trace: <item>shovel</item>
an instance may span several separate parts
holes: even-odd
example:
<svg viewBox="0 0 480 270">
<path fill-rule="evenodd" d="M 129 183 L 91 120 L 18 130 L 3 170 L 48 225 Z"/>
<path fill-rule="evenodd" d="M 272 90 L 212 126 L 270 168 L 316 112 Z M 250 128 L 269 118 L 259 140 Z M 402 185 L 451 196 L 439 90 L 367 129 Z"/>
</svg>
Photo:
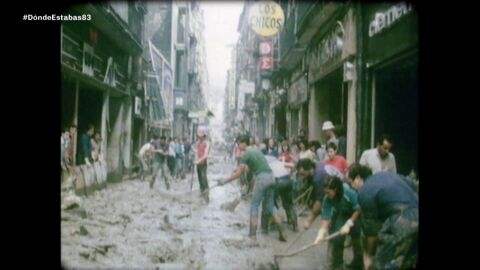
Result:
<svg viewBox="0 0 480 270">
<path fill-rule="evenodd" d="M 274 264 L 277 270 L 279 268 L 277 259 L 281 257 L 289 257 L 294 256 L 306 250 L 310 249 L 315 246 L 319 245 L 325 241 L 327 241 L 337 237 L 340 235 L 340 231 L 337 231 L 318 243 L 313 243 L 305 246 L 296 251 L 290 253 L 282 254 L 278 254 L 274 255 Z"/>
<path fill-rule="evenodd" d="M 194 174 L 196 166 L 194 163 L 192 170 L 191 181 L 190 187 L 190 191 L 194 190 L 193 189 L 194 175 Z"/>
</svg>

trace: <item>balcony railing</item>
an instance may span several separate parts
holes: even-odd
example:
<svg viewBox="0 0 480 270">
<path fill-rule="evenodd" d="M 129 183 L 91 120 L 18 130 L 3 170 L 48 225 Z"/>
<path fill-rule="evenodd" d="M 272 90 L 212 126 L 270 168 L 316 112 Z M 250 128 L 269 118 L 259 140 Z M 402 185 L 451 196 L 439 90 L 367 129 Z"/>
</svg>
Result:
<svg viewBox="0 0 480 270">
<path fill-rule="evenodd" d="M 296 17 L 292 16 L 285 22 L 284 28 L 280 34 L 280 57 L 282 60 L 285 56 L 294 45 L 296 41 L 295 33 L 294 32 L 295 22 L 295 18 Z"/>
<path fill-rule="evenodd" d="M 89 45 L 86 45 L 83 39 L 72 31 L 71 31 L 66 27 L 62 27 L 62 35 L 61 62 L 77 71 L 82 72 L 102 82 L 105 82 L 105 76 L 107 73 L 108 62 L 109 56 L 105 53 L 92 48 L 88 50 Z M 122 63 L 121 59 L 112 58 L 109 69 L 110 82 L 109 84 L 114 87 L 125 90 L 127 80 L 126 71 L 126 65 Z M 89 63 L 85 67 L 88 72 L 84 71 L 84 58 Z"/>
</svg>

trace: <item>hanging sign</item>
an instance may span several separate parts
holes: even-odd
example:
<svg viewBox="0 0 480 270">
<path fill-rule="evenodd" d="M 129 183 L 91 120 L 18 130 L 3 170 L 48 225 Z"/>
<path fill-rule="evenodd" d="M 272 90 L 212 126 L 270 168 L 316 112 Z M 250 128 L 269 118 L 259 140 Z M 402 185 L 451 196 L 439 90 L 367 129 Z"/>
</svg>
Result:
<svg viewBox="0 0 480 270">
<path fill-rule="evenodd" d="M 280 5 L 275 2 L 271 1 L 259 1 L 252 5 L 249 11 L 248 19 L 248 23 L 252 30 L 256 33 L 261 36 L 272 36 L 276 34 L 280 31 L 283 26 L 284 22 L 284 14 L 282 9 Z"/>
</svg>

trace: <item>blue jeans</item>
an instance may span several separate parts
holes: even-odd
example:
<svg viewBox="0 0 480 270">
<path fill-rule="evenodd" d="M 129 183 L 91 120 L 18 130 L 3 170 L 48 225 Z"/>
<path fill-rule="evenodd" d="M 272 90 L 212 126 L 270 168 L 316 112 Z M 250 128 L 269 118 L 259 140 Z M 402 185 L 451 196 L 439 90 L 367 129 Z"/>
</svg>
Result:
<svg viewBox="0 0 480 270">
<path fill-rule="evenodd" d="M 270 172 L 262 172 L 256 175 L 256 179 L 253 191 L 253 195 L 251 204 L 250 215 L 254 217 L 258 217 L 258 212 L 260 204 L 263 201 L 268 212 L 276 216 L 277 210 L 274 205 L 274 201 L 273 197 L 274 193 L 275 182 L 273 174 Z"/>
<path fill-rule="evenodd" d="M 183 157 L 180 157 L 178 156 L 174 159 L 176 160 L 175 171 L 175 176 L 178 177 L 180 173 L 183 168 Z"/>
</svg>

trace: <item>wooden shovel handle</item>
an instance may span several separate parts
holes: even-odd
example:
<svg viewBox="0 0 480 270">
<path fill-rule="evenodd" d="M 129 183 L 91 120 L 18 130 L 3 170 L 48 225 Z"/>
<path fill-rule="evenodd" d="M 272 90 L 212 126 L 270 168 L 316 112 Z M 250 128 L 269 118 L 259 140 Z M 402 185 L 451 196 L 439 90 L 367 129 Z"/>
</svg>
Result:
<svg viewBox="0 0 480 270">
<path fill-rule="evenodd" d="M 302 252 L 320 244 L 324 242 L 332 239 L 340 235 L 340 231 L 339 231 L 332 234 L 323 240 L 318 243 L 314 243 L 307 245 L 296 251 L 291 253 L 284 254 L 280 254 L 274 255 L 275 258 L 280 257 L 288 257 L 296 255 Z"/>
</svg>

